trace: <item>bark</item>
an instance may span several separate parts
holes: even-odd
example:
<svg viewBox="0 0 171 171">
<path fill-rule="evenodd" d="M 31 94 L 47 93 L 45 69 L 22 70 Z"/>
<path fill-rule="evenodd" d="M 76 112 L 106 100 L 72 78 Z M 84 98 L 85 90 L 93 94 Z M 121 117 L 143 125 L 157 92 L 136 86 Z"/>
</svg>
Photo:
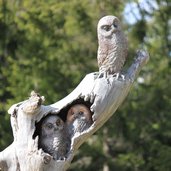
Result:
<svg viewBox="0 0 171 171">
<path fill-rule="evenodd" d="M 11 124 L 13 132 L 14 140 L 12 144 L 0 153 L 0 166 L 1 170 L 6 171 L 65 171 L 69 167 L 74 156 L 78 148 L 112 116 L 125 99 L 127 97 L 128 93 L 141 69 L 148 60 L 149 58 L 147 52 L 143 51 L 138 51 L 135 59 L 130 67 L 125 74 L 122 74 L 117 78 L 112 75 L 109 75 L 105 78 L 98 78 L 98 72 L 91 73 L 85 76 L 85 77 L 75 89 L 67 96 L 61 100 L 53 104 L 46 106 L 42 105 L 44 97 L 37 94 L 33 92 L 30 98 L 22 102 L 13 105 L 8 111 L 11 116 Z M 65 122 L 66 118 L 66 114 L 69 107 L 79 102 L 84 104 L 88 106 L 92 112 L 93 123 L 90 128 L 80 134 L 76 134 L 71 138 L 71 142 L 70 149 L 65 160 L 59 160 L 55 161 L 49 154 L 38 148 L 38 142 L 39 138 L 36 134 L 37 129 L 40 129 L 36 126 L 42 118 L 49 114 L 55 114 L 60 116 Z"/>
</svg>

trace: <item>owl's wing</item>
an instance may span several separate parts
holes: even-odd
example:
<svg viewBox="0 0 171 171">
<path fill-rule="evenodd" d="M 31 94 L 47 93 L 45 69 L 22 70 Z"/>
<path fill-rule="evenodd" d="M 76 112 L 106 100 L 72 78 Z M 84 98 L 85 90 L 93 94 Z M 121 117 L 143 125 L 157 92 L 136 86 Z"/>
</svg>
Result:
<svg viewBox="0 0 171 171">
<path fill-rule="evenodd" d="M 98 62 L 98 64 L 99 68 L 104 65 L 107 61 L 107 54 L 100 52 L 98 52 L 98 58 L 97 56 Z"/>
<path fill-rule="evenodd" d="M 100 73 L 107 72 L 110 68 L 110 64 L 109 59 L 110 55 L 108 54 L 108 50 L 106 53 L 98 51 L 98 58 L 97 56 L 98 61 L 99 71 Z"/>
</svg>

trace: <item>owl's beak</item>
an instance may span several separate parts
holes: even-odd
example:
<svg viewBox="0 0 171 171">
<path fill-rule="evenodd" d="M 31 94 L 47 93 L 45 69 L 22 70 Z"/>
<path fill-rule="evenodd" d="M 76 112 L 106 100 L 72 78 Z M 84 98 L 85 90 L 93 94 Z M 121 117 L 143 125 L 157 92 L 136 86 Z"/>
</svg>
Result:
<svg viewBox="0 0 171 171">
<path fill-rule="evenodd" d="M 112 33 L 116 33 L 117 29 L 117 28 L 112 25 Z"/>
<path fill-rule="evenodd" d="M 77 119 L 78 118 L 78 114 L 75 114 L 74 117 L 74 119 Z"/>
<path fill-rule="evenodd" d="M 54 129 L 55 131 L 59 130 L 58 127 L 55 127 Z"/>
</svg>

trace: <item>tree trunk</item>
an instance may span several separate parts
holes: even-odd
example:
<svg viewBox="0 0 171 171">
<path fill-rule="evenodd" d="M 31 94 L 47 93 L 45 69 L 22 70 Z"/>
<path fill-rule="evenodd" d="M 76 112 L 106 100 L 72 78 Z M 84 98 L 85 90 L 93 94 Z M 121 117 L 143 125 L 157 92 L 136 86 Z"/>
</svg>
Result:
<svg viewBox="0 0 171 171">
<path fill-rule="evenodd" d="M 33 92 L 30 98 L 22 102 L 13 105 L 8 111 L 11 116 L 11 124 L 13 132 L 14 140 L 12 144 L 0 153 L 0 166 L 1 170 L 6 171 L 65 171 L 69 167 L 72 160 L 77 150 L 87 139 L 89 137 L 95 132 L 111 117 L 121 104 L 127 96 L 133 83 L 142 67 L 148 60 L 149 58 L 148 54 L 144 51 L 138 51 L 135 60 L 126 73 L 121 75 L 117 78 L 112 75 L 108 75 L 108 77 L 99 78 L 97 73 L 91 73 L 85 76 L 85 77 L 75 89 L 67 96 L 61 100 L 53 104 L 46 106 L 42 105 L 45 98 Z M 39 137 L 36 133 L 38 130 L 37 124 L 47 115 L 51 114 L 58 115 L 62 118 L 65 123 L 66 119 L 66 115 L 69 108 L 73 105 L 79 103 L 81 103 L 87 106 L 91 110 L 93 123 L 88 129 L 80 133 L 75 134 L 71 139 L 70 147 L 66 155 L 65 159 L 58 160 L 54 160 L 50 154 L 46 153 L 42 149 L 38 147 Z"/>
</svg>

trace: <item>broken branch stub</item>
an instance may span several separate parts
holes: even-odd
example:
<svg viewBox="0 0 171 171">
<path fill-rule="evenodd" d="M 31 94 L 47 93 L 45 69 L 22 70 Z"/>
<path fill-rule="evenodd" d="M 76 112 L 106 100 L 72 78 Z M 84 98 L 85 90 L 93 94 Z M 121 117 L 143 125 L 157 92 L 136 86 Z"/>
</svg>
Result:
<svg viewBox="0 0 171 171">
<path fill-rule="evenodd" d="M 29 99 L 14 105 L 8 111 L 11 115 L 11 124 L 13 132 L 14 140 L 12 144 L 0 153 L 0 171 L 5 171 L 56 171 L 54 170 L 64 171 L 68 168 L 77 150 L 80 146 L 83 143 L 107 121 L 115 112 L 127 96 L 130 89 L 140 70 L 149 59 L 149 55 L 144 51 L 138 51 L 135 59 L 133 63 L 125 74 L 119 75 L 119 77 L 114 77 L 113 75 L 109 75 L 106 77 L 99 78 L 97 73 L 91 73 L 85 76 L 85 77 L 75 89 L 67 96 L 61 100 L 53 104 L 46 106 L 42 105 L 44 98 L 37 94 L 32 92 Z M 39 140 L 40 132 L 42 128 L 37 126 L 43 119 L 46 116 L 54 114 L 59 116 L 63 121 L 62 129 L 66 128 L 67 111 L 76 104 L 83 105 L 86 107 L 87 115 L 83 121 L 86 121 L 91 113 L 92 121 L 93 122 L 89 127 L 82 131 L 76 131 L 71 135 L 67 132 L 70 141 L 66 151 L 65 157 L 54 160 L 53 155 L 47 152 L 44 152 L 44 149 L 39 146 Z M 79 109 L 80 116 L 85 110 L 83 106 L 83 112 Z M 79 123 L 76 123 L 74 129 L 79 127 Z M 52 125 L 47 128 L 51 129 Z"/>
</svg>

